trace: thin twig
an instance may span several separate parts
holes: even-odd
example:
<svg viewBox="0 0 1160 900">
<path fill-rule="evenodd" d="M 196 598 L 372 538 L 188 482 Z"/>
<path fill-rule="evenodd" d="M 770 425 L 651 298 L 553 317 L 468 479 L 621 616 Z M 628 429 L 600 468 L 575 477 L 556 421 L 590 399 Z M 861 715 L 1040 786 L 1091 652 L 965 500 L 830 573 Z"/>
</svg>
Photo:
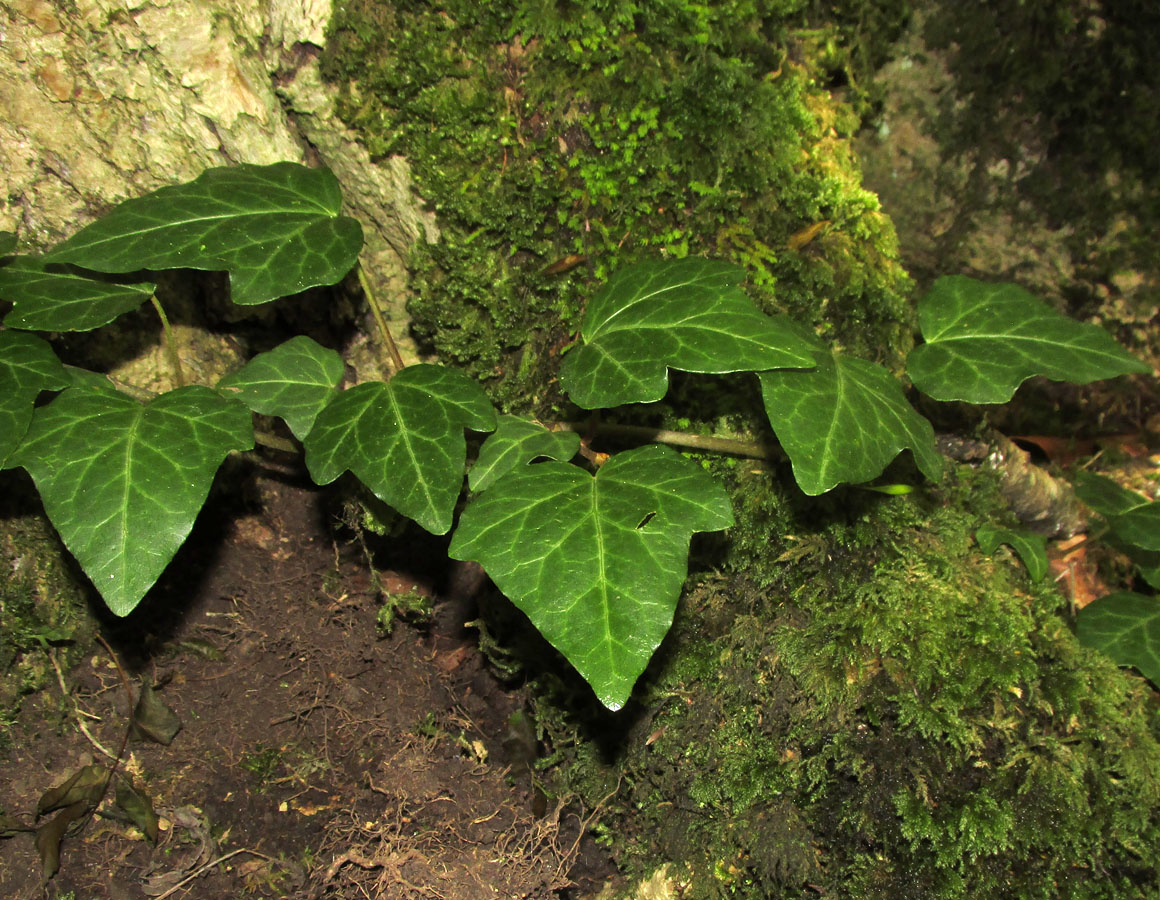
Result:
<svg viewBox="0 0 1160 900">
<path fill-rule="evenodd" d="M 81 718 L 79 707 L 65 683 L 64 677 L 54 651 L 50 647 L 48 656 L 56 673 L 58 682 L 63 695 L 69 699 L 72 705 L 78 728 L 95 749 L 105 756 L 111 759 L 117 758 L 108 750 L 92 735 L 87 726 Z"/>
<path fill-rule="evenodd" d="M 636 426 L 602 422 L 596 425 L 594 437 L 620 438 L 635 441 L 664 443 L 672 446 L 764 460 L 775 460 L 783 458 L 783 453 L 776 445 L 736 438 L 711 437 L 644 426 Z M 567 422 L 558 427 L 586 435 L 593 429 L 590 422 Z"/>
<path fill-rule="evenodd" d="M 174 332 L 162 307 L 154 293 L 150 299 L 161 321 L 167 349 L 177 387 L 183 387 L 186 383 L 184 373 L 181 365 Z"/>
<path fill-rule="evenodd" d="M 155 898 L 155 900 L 164 900 L 171 895 L 212 868 L 237 855 L 244 853 L 249 853 L 273 863 L 278 861 L 273 858 L 256 850 L 248 848 L 238 848 L 201 866 L 185 878 Z"/>
<path fill-rule="evenodd" d="M 376 322 L 382 336 L 390 358 L 390 366 L 392 375 L 405 368 L 405 364 L 397 347 L 383 315 L 381 308 L 361 266 L 358 270 L 358 278 L 368 305 Z"/>
<path fill-rule="evenodd" d="M 119 675 L 126 694 L 128 706 L 128 723 L 119 749 L 107 773 L 104 790 L 102 792 L 102 799 L 115 774 L 121 759 L 124 755 L 133 726 L 134 703 L 131 688 L 126 674 L 118 657 L 106 640 L 99 633 L 94 636 L 104 647 L 113 661 Z"/>
</svg>

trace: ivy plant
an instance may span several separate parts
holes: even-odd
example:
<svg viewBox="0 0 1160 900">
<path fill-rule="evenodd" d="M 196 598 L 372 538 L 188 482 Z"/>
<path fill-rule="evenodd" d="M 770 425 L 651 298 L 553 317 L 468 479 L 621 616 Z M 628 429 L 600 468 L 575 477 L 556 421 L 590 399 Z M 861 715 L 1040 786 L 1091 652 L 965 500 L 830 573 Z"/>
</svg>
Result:
<svg viewBox="0 0 1160 900">
<path fill-rule="evenodd" d="M 338 283 L 356 264 L 363 240 L 358 222 L 343 215 L 340 187 L 329 170 L 281 164 L 209 169 L 195 180 L 124 202 L 41 257 L 9 255 L 0 270 L 0 299 L 12 303 L 0 331 L 0 467 L 27 469 L 61 538 L 115 614 L 125 616 L 140 603 L 188 535 L 224 457 L 254 446 L 253 412 L 281 418 L 302 447 L 310 476 L 321 486 L 349 471 L 378 498 L 435 535 L 452 531 L 467 472 L 470 497 L 451 538 L 450 555 L 477 562 L 586 680 L 605 707 L 619 709 L 670 627 L 687 569 L 691 537 L 732 525 L 730 500 L 722 485 L 673 448 L 651 443 L 604 459 L 583 449 L 579 434 L 496 412 L 483 389 L 459 371 L 432 364 L 394 365 L 389 379 L 342 388 L 342 356 L 304 336 L 293 337 L 213 385 L 185 385 L 151 398 L 60 362 L 49 342 L 31 332 L 91 331 L 150 300 L 163 316 L 148 273 L 178 268 L 228 272 L 233 302 L 258 306 L 311 287 Z M 666 394 L 669 371 L 756 374 L 770 422 L 802 491 L 811 495 L 875 479 L 900 452 L 909 450 L 923 476 L 937 480 L 942 468 L 931 425 L 909 405 L 897 376 L 872 362 L 836 352 L 789 320 L 762 314 L 743 291 L 741 269 L 722 261 L 688 258 L 646 262 L 620 269 L 590 297 L 576 343 L 565 356 L 559 380 L 572 401 L 586 410 L 654 401 Z M 1032 374 L 1079 382 L 1148 370 L 1095 326 L 1072 322 L 1015 287 L 955 277 L 940 280 L 918 307 L 925 342 L 912 353 L 908 368 L 913 383 L 936 399 L 999 403 Z M 1153 510 L 1136 505 L 1111 514 L 1120 536 L 1147 554 L 1160 550 L 1160 525 Z M 1012 542 L 1027 561 L 1040 559 L 1017 536 L 992 530 L 979 535 L 987 551 Z M 469 470 L 466 433 L 488 434 Z M 1155 612 L 1146 609 L 1135 631 L 1150 634 Z M 12 235 L 3 235 L 0 254 L 16 249 Z"/>
</svg>

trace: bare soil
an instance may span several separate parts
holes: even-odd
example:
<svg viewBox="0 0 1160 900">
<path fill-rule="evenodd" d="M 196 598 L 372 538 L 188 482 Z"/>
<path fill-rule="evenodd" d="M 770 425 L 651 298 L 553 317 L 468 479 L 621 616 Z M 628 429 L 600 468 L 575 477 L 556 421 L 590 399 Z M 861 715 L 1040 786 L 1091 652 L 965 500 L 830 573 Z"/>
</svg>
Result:
<svg viewBox="0 0 1160 900">
<path fill-rule="evenodd" d="M 506 692 L 489 672 L 470 631 L 461 625 L 480 574 L 445 558 L 445 543 L 412 529 L 394 543 L 394 557 L 370 566 L 360 542 L 340 537 L 322 492 L 292 477 L 260 469 L 245 476 L 245 490 L 211 499 L 192 536 L 144 605 L 125 621 L 104 616 L 102 630 L 137 695 L 142 678 L 160 686 L 158 697 L 179 716 L 183 726 L 171 744 L 130 741 L 118 767 L 150 798 L 162 822 L 158 842 L 152 847 L 135 827 L 115 818 L 111 788 L 102 807 L 62 842 L 59 874 L 43 885 L 41 860 L 30 832 L 0 841 L 0 898 L 157 898 L 579 898 L 594 892 L 614 871 L 587 834 L 598 813 L 566 797 L 544 797 L 503 739 L 509 718 L 523 704 L 518 690 Z M 82 664 L 59 674 L 63 691 L 43 691 L 26 701 L 1 762 L 0 809 L 32 826 L 39 797 L 89 762 L 110 763 L 125 736 L 130 701 L 116 661 L 97 644 Z M 421 624 L 396 622 L 388 635 L 376 623 L 385 595 L 409 592 L 432 598 L 435 614 Z"/>
</svg>

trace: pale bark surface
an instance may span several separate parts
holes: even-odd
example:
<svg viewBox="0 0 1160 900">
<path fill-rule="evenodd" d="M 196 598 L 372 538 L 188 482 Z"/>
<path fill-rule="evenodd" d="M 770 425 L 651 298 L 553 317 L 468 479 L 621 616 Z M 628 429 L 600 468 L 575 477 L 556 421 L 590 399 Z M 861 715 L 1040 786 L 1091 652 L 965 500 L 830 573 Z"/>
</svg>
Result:
<svg viewBox="0 0 1160 900">
<path fill-rule="evenodd" d="M 334 114 L 333 93 L 322 81 L 317 63 L 331 9 L 331 0 L 210 0 L 155 0 L 151 2 L 100 0 L 8 0 L 0 11 L 0 229 L 18 232 L 21 252 L 42 250 L 77 230 L 118 201 L 197 176 L 206 167 L 243 163 L 265 164 L 283 160 L 330 166 L 342 182 L 350 213 L 362 220 L 366 238 L 362 261 L 410 359 L 415 349 L 407 343 L 403 262 L 413 242 L 437 237 L 434 220 L 413 191 L 408 166 L 401 157 L 375 164 Z"/>
</svg>

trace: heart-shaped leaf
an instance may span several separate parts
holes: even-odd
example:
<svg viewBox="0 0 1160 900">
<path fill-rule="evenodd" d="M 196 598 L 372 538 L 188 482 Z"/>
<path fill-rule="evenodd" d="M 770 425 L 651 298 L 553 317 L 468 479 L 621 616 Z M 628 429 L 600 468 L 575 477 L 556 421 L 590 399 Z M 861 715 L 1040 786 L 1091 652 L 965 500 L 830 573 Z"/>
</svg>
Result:
<svg viewBox="0 0 1160 900">
<path fill-rule="evenodd" d="M 42 390 L 62 390 L 70 385 L 70 380 L 64 367 L 47 342 L 33 335 L 15 331 L 0 331 L 0 468 L 8 467 L 7 458 L 23 439 L 33 417 L 34 403 Z"/>
<path fill-rule="evenodd" d="M 890 373 L 877 364 L 825 350 L 815 343 L 814 356 L 816 368 L 805 370 L 783 370 L 759 373 L 765 408 L 775 434 L 790 460 L 797 483 L 805 494 L 819 495 L 842 483 L 862 483 L 877 477 L 901 450 L 910 448 L 921 472 L 933 481 L 942 475 L 942 459 L 935 448 L 933 427 L 907 403 L 900 384 Z"/>
<path fill-rule="evenodd" d="M 36 412 L 25 439 L 8 463 L 25 467 L 33 477 L 48 515 L 67 546 L 115 614 L 125 616 L 140 602 L 187 536 L 206 497 L 217 469 L 229 452 L 253 447 L 251 416 L 245 406 L 202 386 L 185 387 L 162 395 L 144 405 L 124 395 L 101 388 L 74 385 Z"/>
<path fill-rule="evenodd" d="M 737 266 L 719 261 L 691 258 L 680 260 L 646 262 L 621 269 L 589 300 L 581 330 L 583 343 L 565 356 L 559 377 L 570 398 L 581 407 L 592 409 L 662 399 L 668 388 L 668 368 L 701 373 L 721 373 L 812 366 L 808 348 L 779 320 L 763 315 L 739 287 L 744 272 Z"/>
<path fill-rule="evenodd" d="M 501 415 L 496 431 L 483 442 L 477 460 L 469 472 L 469 486 L 474 491 L 483 491 L 504 475 L 539 458 L 547 458 L 559 461 L 569 461 L 580 448 L 580 435 L 570 431 L 552 431 L 529 419 L 510 415 Z"/>
<path fill-rule="evenodd" d="M 598 698 L 608 709 L 619 709 L 670 627 L 686 572 L 690 540 L 693 532 L 718 530 L 732 525 L 732 513 L 726 491 L 701 469 L 665 446 L 651 445 L 613 456 L 594 477 L 574 464 L 543 462 L 513 471 L 473 500 L 464 512 L 448 552 L 454 559 L 478 561 L 497 585 L 592 686 Z"/>
<path fill-rule="evenodd" d="M 304 442 L 307 466 L 315 482 L 324 486 L 348 469 L 380 499 L 431 532 L 442 535 L 451 528 L 455 503 L 462 489 L 466 458 L 465 428 L 485 432 L 496 428 L 496 412 L 481 387 L 460 372 L 433 365 L 412 365 L 385 382 L 367 382 L 337 394 L 320 413 Z"/>
<path fill-rule="evenodd" d="M 336 394 L 335 389 L 343 378 L 345 367 L 340 355 L 305 336 L 297 336 L 264 353 L 256 355 L 240 370 L 220 380 L 216 388 L 226 396 L 235 396 L 255 412 L 281 417 L 299 440 L 304 439 L 311 429 L 318 414 Z"/>
<path fill-rule="evenodd" d="M 162 188 L 148 195 L 126 201 L 58 246 L 45 258 L 47 262 L 65 262 L 102 272 L 124 273 L 145 269 L 187 268 L 229 272 L 233 302 L 243 305 L 261 304 L 316 286 L 337 283 L 353 266 L 363 241 L 359 222 L 341 215 L 342 198 L 338 181 L 328 169 L 311 169 L 287 162 L 267 166 L 245 165 L 208 169 L 190 183 Z"/>
<path fill-rule="evenodd" d="M 15 305 L 3 321 L 9 327 L 49 331 L 88 331 L 106 324 L 124 313 L 135 309 L 150 298 L 157 286 L 149 281 L 126 284 L 96 277 L 69 266 L 47 266 L 43 259 L 23 257 L 0 269 L 0 299 L 12 301 Z"/>
<path fill-rule="evenodd" d="M 1048 571 L 1048 560 L 1046 552 L 1046 539 L 1039 535 L 1019 530 L 998 527 L 989 524 L 979 527 L 975 536 L 982 552 L 988 555 L 993 554 L 1000 544 L 1006 544 L 1013 548 L 1027 568 L 1030 579 L 1034 582 L 1041 581 Z"/>
<path fill-rule="evenodd" d="M 1078 613 L 1076 625 L 1077 636 L 1082 644 L 1103 651 L 1120 666 L 1133 666 L 1156 686 L 1160 687 L 1160 598 L 1129 592 L 1117 592 L 1097 599 Z"/>
<path fill-rule="evenodd" d="M 1151 369 L 1122 349 L 1104 329 L 1065 317 L 1015 284 L 989 284 L 963 276 L 940 277 L 918 305 L 919 322 L 925 343 L 912 350 L 907 362 L 908 376 L 921 391 L 938 400 L 962 400 L 974 403 L 1001 403 L 1009 400 L 1022 382 L 1035 375 L 1080 384 L 1128 373 L 1147 373 Z"/>
</svg>

